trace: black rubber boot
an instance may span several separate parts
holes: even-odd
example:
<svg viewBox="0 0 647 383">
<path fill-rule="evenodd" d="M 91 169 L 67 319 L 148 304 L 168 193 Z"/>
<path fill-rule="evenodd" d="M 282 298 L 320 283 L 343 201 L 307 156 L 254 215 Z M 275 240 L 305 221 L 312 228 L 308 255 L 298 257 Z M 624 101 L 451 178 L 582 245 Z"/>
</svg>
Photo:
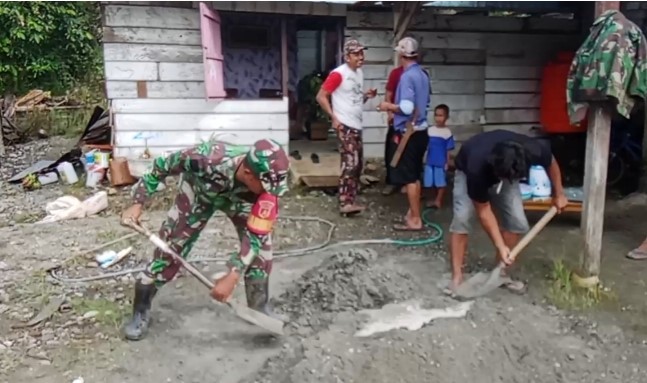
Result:
<svg viewBox="0 0 647 383">
<path fill-rule="evenodd" d="M 269 316 L 280 320 L 286 323 L 287 318 L 279 314 L 273 312 L 269 303 L 269 278 L 261 279 L 255 279 L 245 278 L 245 290 L 248 307 L 252 309 L 263 313 Z"/>
<path fill-rule="evenodd" d="M 138 280 L 135 285 L 135 294 L 133 306 L 133 314 L 131 319 L 123 328 L 124 335 L 126 339 L 135 341 L 143 339 L 146 335 L 148 330 L 150 319 L 150 310 L 152 301 L 157 291 L 157 287 L 153 284 L 144 284 Z"/>
</svg>

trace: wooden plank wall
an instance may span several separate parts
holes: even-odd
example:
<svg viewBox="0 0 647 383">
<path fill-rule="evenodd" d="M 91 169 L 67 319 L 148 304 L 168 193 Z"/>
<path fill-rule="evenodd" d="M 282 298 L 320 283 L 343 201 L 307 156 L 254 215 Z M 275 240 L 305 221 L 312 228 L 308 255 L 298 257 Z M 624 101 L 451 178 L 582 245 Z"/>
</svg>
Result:
<svg viewBox="0 0 647 383">
<path fill-rule="evenodd" d="M 103 24 L 106 95 L 111 102 L 114 120 L 116 156 L 138 157 L 148 145 L 150 151 L 155 155 L 189 146 L 215 135 L 232 142 L 246 145 L 252 143 L 260 137 L 273 138 L 283 144 L 288 145 L 288 109 L 287 100 L 230 100 L 219 102 L 205 100 L 203 58 L 198 10 L 194 8 L 178 8 L 162 6 L 115 4 L 104 4 Z"/>
<path fill-rule="evenodd" d="M 273 13 L 293 15 L 332 16 L 338 16 L 342 17 L 346 15 L 346 4 L 338 4 L 320 1 L 302 1 L 298 2 L 280 1 L 214 1 L 210 3 L 214 9 L 225 11 L 246 12 L 269 13 Z"/>
<path fill-rule="evenodd" d="M 583 40 L 579 21 L 572 20 L 540 18 L 525 19 L 519 18 L 453 15 L 449 16 L 432 14 L 428 11 L 421 11 L 413 20 L 409 33 L 418 40 L 423 51 L 422 62 L 431 74 L 432 92 L 432 107 L 442 103 L 447 104 L 451 109 L 449 122 L 459 143 L 481 131 L 501 128 L 524 132 L 539 122 L 539 83 L 542 66 L 559 50 L 576 50 Z M 383 98 L 387 75 L 393 67 L 393 53 L 392 30 L 394 17 L 392 13 L 368 13 L 348 12 L 347 17 L 346 37 L 357 38 L 368 47 L 364 69 L 365 87 L 378 87 L 379 96 L 364 106 L 364 130 L 365 152 L 368 157 L 382 157 L 386 127 L 386 114 L 375 111 L 376 106 Z M 433 122 L 433 110 L 429 110 L 429 120 Z"/>
<path fill-rule="evenodd" d="M 645 32 L 647 29 L 647 2 L 641 1 L 622 1 L 620 4 L 621 12 L 629 19 L 639 26 Z"/>
</svg>

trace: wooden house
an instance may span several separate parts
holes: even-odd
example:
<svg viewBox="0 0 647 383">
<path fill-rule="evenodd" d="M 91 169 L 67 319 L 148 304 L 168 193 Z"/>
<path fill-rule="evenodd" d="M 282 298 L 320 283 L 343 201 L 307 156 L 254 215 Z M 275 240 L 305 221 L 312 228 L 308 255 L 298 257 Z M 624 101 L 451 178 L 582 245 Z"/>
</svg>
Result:
<svg viewBox="0 0 647 383">
<path fill-rule="evenodd" d="M 393 45 L 397 27 L 418 39 L 424 52 L 420 62 L 431 72 L 432 106 L 443 103 L 451 108 L 450 121 L 459 142 L 482 130 L 502 128 L 524 132 L 538 124 L 542 68 L 560 51 L 575 51 L 584 39 L 593 18 L 592 8 L 564 2 L 514 3 L 521 11 L 505 13 L 492 6 L 503 2 L 470 2 L 489 5 L 485 8 L 461 8 L 462 2 L 431 2 L 448 4 L 442 8 L 427 6 L 418 9 L 403 22 L 406 15 L 396 5 L 385 2 L 359 2 L 352 4 L 324 2 L 104 2 L 103 18 L 106 94 L 113 114 L 115 156 L 139 158 L 147 147 L 152 155 L 185 147 L 215 136 L 230 142 L 249 144 L 261 137 L 272 138 L 289 147 L 297 145 L 289 139 L 289 125 L 296 117 L 296 84 L 309 71 L 331 69 L 340 62 L 341 45 L 344 38 L 355 37 L 368 47 L 364 69 L 366 87 L 378 87 L 380 96 L 364 106 L 364 141 L 366 158 L 383 156 L 387 116 L 375 109 L 382 97 L 387 76 L 394 65 Z M 640 2 L 623 2 L 623 7 L 634 7 L 629 17 L 644 17 Z M 535 7 L 524 15 L 523 6 Z"/>
</svg>

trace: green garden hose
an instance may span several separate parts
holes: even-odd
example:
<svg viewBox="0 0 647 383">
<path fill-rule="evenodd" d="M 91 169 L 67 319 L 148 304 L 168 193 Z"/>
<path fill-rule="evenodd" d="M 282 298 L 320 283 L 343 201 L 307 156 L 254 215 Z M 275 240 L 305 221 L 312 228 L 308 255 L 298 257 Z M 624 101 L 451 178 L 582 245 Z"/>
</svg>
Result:
<svg viewBox="0 0 647 383">
<path fill-rule="evenodd" d="M 395 245 L 404 246 L 424 246 L 436 243 L 442 240 L 444 233 L 441 227 L 437 224 L 431 221 L 428 215 L 434 209 L 427 208 L 422 211 L 422 219 L 423 223 L 426 227 L 434 230 L 436 234 L 428 238 L 416 239 L 396 239 L 391 242 Z"/>
<path fill-rule="evenodd" d="M 274 259 L 284 258 L 308 255 L 324 249 L 329 249 L 335 247 L 344 246 L 378 244 L 389 244 L 404 247 L 416 247 L 429 245 L 441 241 L 444 234 L 442 228 L 437 224 L 431 221 L 428 216 L 433 210 L 428 208 L 423 210 L 422 219 L 425 226 L 435 232 L 433 236 L 417 239 L 382 239 L 350 240 L 331 243 L 333 234 L 336 226 L 333 222 L 318 217 L 306 216 L 289 216 L 279 217 L 280 220 L 305 221 L 324 223 L 329 226 L 326 240 L 322 243 L 310 247 L 287 250 L 279 250 L 274 252 Z M 50 274 L 53 278 L 62 283 L 80 283 L 112 278 L 144 271 L 144 267 L 134 268 L 111 273 L 105 273 L 98 275 L 84 278 L 70 279 L 61 276 L 56 269 L 50 270 Z M 228 261 L 229 257 L 203 257 L 199 258 L 190 258 L 189 262 L 193 263 L 200 262 L 214 262 L 218 264 L 223 264 Z"/>
</svg>

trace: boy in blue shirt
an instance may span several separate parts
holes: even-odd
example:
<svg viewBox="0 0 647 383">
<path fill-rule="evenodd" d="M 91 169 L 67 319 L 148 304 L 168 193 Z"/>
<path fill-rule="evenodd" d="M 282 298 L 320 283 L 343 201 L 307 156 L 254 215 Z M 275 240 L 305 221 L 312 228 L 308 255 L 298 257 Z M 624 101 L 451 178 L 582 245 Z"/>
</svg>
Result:
<svg viewBox="0 0 647 383">
<path fill-rule="evenodd" d="M 446 122 L 449 116 L 449 106 L 442 104 L 436 107 L 434 111 L 434 118 L 435 124 L 427 129 L 428 137 L 428 145 L 427 154 L 424 172 L 424 188 L 435 188 L 437 191 L 435 201 L 427 204 L 428 207 L 441 209 L 446 186 L 446 172 L 448 168 L 449 156 L 450 152 L 455 148 L 455 142 L 451 130 L 446 126 Z"/>
</svg>

